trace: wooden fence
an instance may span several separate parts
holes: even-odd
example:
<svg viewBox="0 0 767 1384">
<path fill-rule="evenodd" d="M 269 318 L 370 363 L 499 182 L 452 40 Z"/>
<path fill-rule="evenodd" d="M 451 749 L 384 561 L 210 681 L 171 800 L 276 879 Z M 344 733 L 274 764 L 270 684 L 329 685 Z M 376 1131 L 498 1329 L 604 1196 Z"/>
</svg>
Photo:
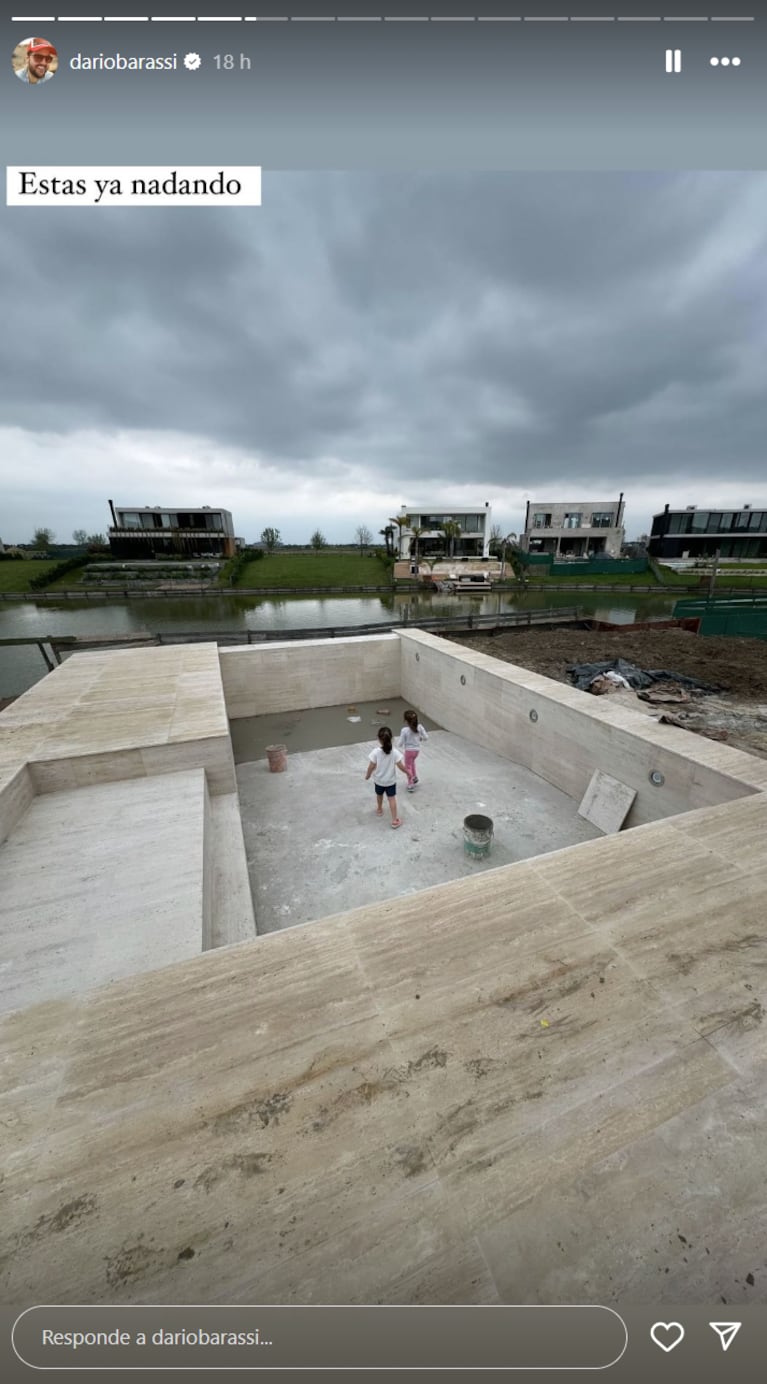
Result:
<svg viewBox="0 0 767 1384">
<path fill-rule="evenodd" d="M 147 647 L 201 642 L 227 646 L 272 642 L 358 637 L 390 633 L 398 629 L 419 628 L 433 633 L 480 631 L 587 623 L 577 607 L 551 608 L 491 614 L 468 613 L 453 617 L 428 617 L 411 620 L 406 612 L 401 619 L 371 624 L 312 628 L 215 631 L 183 631 L 161 632 L 138 631 L 128 634 L 102 635 L 44 635 L 0 639 L 0 647 L 34 645 L 38 647 L 49 671 L 62 662 L 62 655 L 111 648 Z"/>
</svg>

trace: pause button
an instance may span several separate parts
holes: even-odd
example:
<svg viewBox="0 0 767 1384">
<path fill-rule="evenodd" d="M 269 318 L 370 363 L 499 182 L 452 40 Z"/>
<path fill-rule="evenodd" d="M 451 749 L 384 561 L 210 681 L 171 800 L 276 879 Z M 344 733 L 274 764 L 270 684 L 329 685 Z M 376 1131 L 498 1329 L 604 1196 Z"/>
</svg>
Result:
<svg viewBox="0 0 767 1384">
<path fill-rule="evenodd" d="M 680 73 L 682 69 L 682 59 L 681 50 L 677 49 L 675 50 L 667 49 L 665 53 L 665 69 L 666 73 Z"/>
</svg>

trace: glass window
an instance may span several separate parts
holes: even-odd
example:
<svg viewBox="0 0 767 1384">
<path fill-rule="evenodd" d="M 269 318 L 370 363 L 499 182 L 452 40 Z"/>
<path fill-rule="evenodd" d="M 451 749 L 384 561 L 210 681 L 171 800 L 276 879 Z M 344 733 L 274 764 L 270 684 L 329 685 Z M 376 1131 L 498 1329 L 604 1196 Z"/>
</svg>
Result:
<svg viewBox="0 0 767 1384">
<path fill-rule="evenodd" d="M 614 522 L 613 513 L 610 511 L 598 511 L 591 514 L 591 526 L 594 527 L 608 528 L 613 526 Z"/>
<path fill-rule="evenodd" d="M 728 532 L 733 528 L 734 518 L 733 512 L 725 512 L 721 515 L 720 522 L 720 531 Z"/>
<path fill-rule="evenodd" d="M 533 528 L 550 528 L 552 516 L 548 513 L 539 512 L 533 514 Z"/>
<path fill-rule="evenodd" d="M 677 513 L 670 515 L 668 530 L 669 534 L 681 534 L 688 533 L 690 528 L 690 519 L 691 517 L 689 513 Z"/>
<path fill-rule="evenodd" d="M 691 528 L 693 532 L 701 532 L 707 530 L 709 519 L 709 512 L 705 511 L 694 511 L 691 517 Z"/>
<path fill-rule="evenodd" d="M 748 527 L 749 515 L 748 511 L 737 512 L 735 516 L 735 527 L 738 529 L 744 529 Z"/>
<path fill-rule="evenodd" d="M 761 532 L 767 532 L 767 510 L 761 512 L 761 516 L 760 529 Z"/>
<path fill-rule="evenodd" d="M 125 528 L 136 529 L 141 528 L 141 521 L 138 513 L 126 512 L 122 512 L 121 519 L 121 526 Z"/>
<path fill-rule="evenodd" d="M 582 518 L 582 514 L 574 512 L 565 514 L 563 527 L 568 528 L 577 528 L 581 527 Z"/>
<path fill-rule="evenodd" d="M 714 533 L 720 531 L 722 514 L 718 512 L 710 512 L 709 519 L 707 526 L 707 531 Z"/>
<path fill-rule="evenodd" d="M 762 513 L 758 511 L 751 511 L 749 523 L 749 528 L 753 530 L 758 530 L 760 526 L 760 522 L 762 517 Z"/>
</svg>

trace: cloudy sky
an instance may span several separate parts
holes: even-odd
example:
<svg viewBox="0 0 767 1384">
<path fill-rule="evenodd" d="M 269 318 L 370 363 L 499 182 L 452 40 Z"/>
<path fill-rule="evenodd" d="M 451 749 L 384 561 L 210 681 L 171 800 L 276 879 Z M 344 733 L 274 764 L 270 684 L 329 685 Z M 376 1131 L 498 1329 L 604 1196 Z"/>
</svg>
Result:
<svg viewBox="0 0 767 1384">
<path fill-rule="evenodd" d="M 350 542 L 360 522 L 377 532 L 402 503 L 490 504 L 503 531 L 520 529 L 526 500 L 609 499 L 625 491 L 627 536 L 646 531 L 653 511 L 672 505 L 767 507 L 767 174 L 763 173 L 411 175 L 264 173 L 262 209 L 4 209 L 0 221 L 0 264 L 10 293 L 0 344 L 0 538 L 24 543 L 43 524 L 65 543 L 75 528 L 106 531 L 108 504 L 222 505 L 232 510 L 237 534 L 250 541 L 275 524 L 285 541 L 306 542 L 318 523 L 330 541 Z"/>
</svg>

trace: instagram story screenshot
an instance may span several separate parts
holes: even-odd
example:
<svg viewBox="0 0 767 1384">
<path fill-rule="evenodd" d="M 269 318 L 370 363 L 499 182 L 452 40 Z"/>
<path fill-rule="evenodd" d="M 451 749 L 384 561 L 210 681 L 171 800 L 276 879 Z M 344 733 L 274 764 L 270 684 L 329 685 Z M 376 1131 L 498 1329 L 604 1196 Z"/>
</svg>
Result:
<svg viewBox="0 0 767 1384">
<path fill-rule="evenodd" d="M 0 1376 L 13 1384 L 45 1371 L 82 1379 L 321 1378 L 591 1378 L 757 1384 L 767 1356 L 767 21 L 763 0 L 613 0 L 352 0 L 198 12 L 197 3 L 2 1 L 0 459 Z"/>
</svg>

